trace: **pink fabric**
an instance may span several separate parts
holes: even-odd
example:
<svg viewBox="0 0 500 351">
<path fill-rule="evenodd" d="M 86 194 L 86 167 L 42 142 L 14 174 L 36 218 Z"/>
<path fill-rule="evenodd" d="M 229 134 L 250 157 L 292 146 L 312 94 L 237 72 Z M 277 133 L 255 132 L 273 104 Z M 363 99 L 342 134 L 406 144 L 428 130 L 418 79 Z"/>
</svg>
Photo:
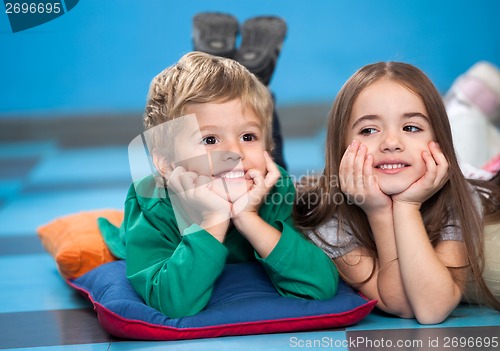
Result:
<svg viewBox="0 0 500 351">
<path fill-rule="evenodd" d="M 487 164 L 482 167 L 483 169 L 490 172 L 494 174 L 498 173 L 500 170 L 500 153 L 499 153 L 488 162 Z"/>
<path fill-rule="evenodd" d="M 500 107 L 500 98 L 489 87 L 480 80 L 474 77 L 470 76 L 462 76 L 456 83 L 456 89 L 462 92 L 468 98 L 470 102 L 477 106 L 482 112 L 489 116 L 493 116 Z"/>
</svg>

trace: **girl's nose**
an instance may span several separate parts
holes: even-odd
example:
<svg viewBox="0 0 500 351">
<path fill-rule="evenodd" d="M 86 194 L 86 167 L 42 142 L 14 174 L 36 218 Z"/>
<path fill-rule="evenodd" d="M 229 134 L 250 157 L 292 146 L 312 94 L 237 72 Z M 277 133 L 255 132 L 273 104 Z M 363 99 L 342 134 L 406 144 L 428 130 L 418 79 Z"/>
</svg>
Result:
<svg viewBox="0 0 500 351">
<path fill-rule="evenodd" d="M 386 133 L 383 137 L 382 144 L 381 142 L 380 148 L 381 146 L 381 151 L 386 152 L 394 152 L 403 151 L 404 149 L 403 143 L 402 143 L 401 139 L 397 133 L 391 132 L 390 133 Z"/>
</svg>

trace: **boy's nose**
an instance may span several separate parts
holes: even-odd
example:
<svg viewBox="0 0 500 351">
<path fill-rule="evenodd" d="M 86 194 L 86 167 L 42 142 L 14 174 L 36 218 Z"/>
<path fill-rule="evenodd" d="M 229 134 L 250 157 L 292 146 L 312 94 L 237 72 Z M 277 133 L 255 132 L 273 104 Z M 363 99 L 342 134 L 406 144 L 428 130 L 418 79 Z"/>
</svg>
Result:
<svg viewBox="0 0 500 351">
<path fill-rule="evenodd" d="M 239 154 L 229 151 L 210 151 L 209 155 L 210 161 L 209 160 L 212 174 L 217 174 L 223 171 L 227 171 L 237 167 L 240 162 L 242 158 Z"/>
<path fill-rule="evenodd" d="M 223 158 L 224 160 L 228 160 L 230 159 L 235 160 L 239 160 L 244 158 L 244 154 L 240 144 L 236 142 L 232 143 L 226 143 L 226 145 L 224 145 Z"/>
<path fill-rule="evenodd" d="M 242 159 L 242 156 L 240 154 L 230 151 L 224 151 L 222 155 L 223 155 L 223 160 L 238 160 Z"/>
</svg>

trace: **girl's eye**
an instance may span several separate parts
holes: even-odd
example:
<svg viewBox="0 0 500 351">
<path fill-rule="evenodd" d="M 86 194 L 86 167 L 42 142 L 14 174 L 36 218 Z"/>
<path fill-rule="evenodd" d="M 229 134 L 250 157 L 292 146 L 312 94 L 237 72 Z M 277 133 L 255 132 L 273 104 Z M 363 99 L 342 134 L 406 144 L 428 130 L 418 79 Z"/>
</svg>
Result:
<svg viewBox="0 0 500 351">
<path fill-rule="evenodd" d="M 246 142 L 253 141 L 257 139 L 256 135 L 249 133 L 242 135 L 241 140 Z"/>
<path fill-rule="evenodd" d="M 377 132 L 377 129 L 368 127 L 369 128 L 365 128 L 360 131 L 360 134 L 363 135 L 368 135 L 373 134 Z"/>
<path fill-rule="evenodd" d="M 410 125 L 408 126 L 404 126 L 403 129 L 405 132 L 409 132 L 414 133 L 422 131 L 422 129 L 418 127 Z"/>
<path fill-rule="evenodd" d="M 205 145 L 212 145 L 217 143 L 217 138 L 214 136 L 207 136 L 202 139 L 202 143 Z"/>
</svg>

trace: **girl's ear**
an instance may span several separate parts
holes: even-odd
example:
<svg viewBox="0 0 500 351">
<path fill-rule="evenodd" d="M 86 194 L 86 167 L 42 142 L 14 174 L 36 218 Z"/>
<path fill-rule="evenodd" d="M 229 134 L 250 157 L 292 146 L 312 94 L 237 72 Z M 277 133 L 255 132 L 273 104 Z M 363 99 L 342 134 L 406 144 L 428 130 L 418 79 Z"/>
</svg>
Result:
<svg viewBox="0 0 500 351">
<path fill-rule="evenodd" d="M 156 168 L 162 177 L 168 179 L 168 177 L 172 171 L 173 169 L 172 165 L 169 163 L 166 156 L 161 154 L 156 148 L 154 148 L 152 154 L 153 162 Z"/>
</svg>

